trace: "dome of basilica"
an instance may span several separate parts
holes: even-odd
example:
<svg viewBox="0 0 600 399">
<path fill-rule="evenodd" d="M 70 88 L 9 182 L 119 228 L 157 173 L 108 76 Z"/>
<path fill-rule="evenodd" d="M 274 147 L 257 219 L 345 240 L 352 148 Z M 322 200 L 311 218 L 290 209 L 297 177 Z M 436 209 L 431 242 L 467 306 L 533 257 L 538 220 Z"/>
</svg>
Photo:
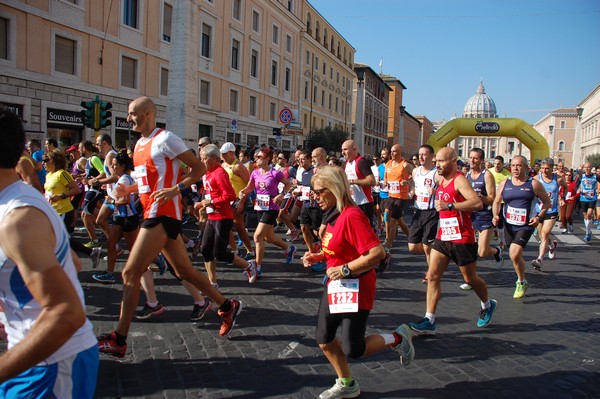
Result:
<svg viewBox="0 0 600 399">
<path fill-rule="evenodd" d="M 476 94 L 471 97 L 467 102 L 464 108 L 463 117 L 468 118 L 498 118 L 494 101 L 485 93 L 485 89 L 482 82 L 479 83 Z"/>
</svg>

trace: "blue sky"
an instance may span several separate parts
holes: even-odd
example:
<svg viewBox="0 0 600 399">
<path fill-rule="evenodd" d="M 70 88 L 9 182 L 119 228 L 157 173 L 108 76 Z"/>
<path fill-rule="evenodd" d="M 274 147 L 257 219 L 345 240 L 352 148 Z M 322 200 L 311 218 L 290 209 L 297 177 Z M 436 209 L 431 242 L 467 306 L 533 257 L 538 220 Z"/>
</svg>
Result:
<svg viewBox="0 0 600 399">
<path fill-rule="evenodd" d="M 499 117 L 512 117 L 535 123 L 551 110 L 563 107 L 574 107 L 600 83 L 600 0 L 347 0 L 308 0 L 356 50 L 355 62 L 367 64 L 376 71 L 380 72 L 379 63 L 383 57 L 382 73 L 396 76 L 408 88 L 404 92 L 404 104 L 412 115 L 422 114 L 435 121 L 461 115 L 466 101 L 474 94 L 481 78 L 489 96 L 495 101 Z"/>
</svg>

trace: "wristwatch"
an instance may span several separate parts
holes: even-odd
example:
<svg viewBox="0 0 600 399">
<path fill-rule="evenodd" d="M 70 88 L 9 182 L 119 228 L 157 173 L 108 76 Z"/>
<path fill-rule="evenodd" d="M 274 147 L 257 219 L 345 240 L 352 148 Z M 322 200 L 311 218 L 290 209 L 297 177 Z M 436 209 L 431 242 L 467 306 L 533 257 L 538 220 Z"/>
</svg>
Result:
<svg viewBox="0 0 600 399">
<path fill-rule="evenodd" d="M 351 272 L 348 266 L 348 264 L 344 264 L 341 269 L 341 273 L 344 278 L 349 277 L 351 274 Z"/>
<path fill-rule="evenodd" d="M 448 203 L 447 206 L 449 211 L 453 211 L 454 209 L 455 208 L 453 203 Z"/>
<path fill-rule="evenodd" d="M 185 185 L 181 182 L 177 184 L 177 188 L 179 192 L 181 192 L 186 189 Z"/>
</svg>

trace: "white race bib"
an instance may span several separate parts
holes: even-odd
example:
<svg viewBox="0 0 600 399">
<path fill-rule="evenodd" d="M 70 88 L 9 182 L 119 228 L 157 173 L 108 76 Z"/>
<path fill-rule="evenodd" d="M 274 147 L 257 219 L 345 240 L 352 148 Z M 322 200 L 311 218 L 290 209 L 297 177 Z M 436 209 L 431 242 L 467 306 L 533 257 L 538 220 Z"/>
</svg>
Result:
<svg viewBox="0 0 600 399">
<path fill-rule="evenodd" d="M 302 186 L 300 199 L 303 201 L 309 201 L 310 199 L 310 186 Z"/>
<path fill-rule="evenodd" d="M 431 196 L 430 196 L 428 188 L 421 188 L 415 190 L 415 206 L 417 209 L 424 210 L 429 209 L 429 204 Z"/>
<path fill-rule="evenodd" d="M 215 211 L 213 207 L 211 206 L 206 206 L 206 213 L 209 214 L 214 213 Z M 205 192 L 204 197 L 205 200 L 211 200 L 211 195 L 207 192 Z"/>
<path fill-rule="evenodd" d="M 440 218 L 440 239 L 443 241 L 449 241 L 460 240 L 462 237 L 459 226 L 458 217 L 450 217 L 448 218 Z"/>
<path fill-rule="evenodd" d="M 523 226 L 527 224 L 527 209 L 523 208 L 515 208 L 507 205 L 506 212 L 506 222 L 512 225 L 519 226 Z"/>
<path fill-rule="evenodd" d="M 389 194 L 400 194 L 400 182 L 398 181 L 389 181 L 387 182 L 388 186 Z"/>
<path fill-rule="evenodd" d="M 258 211 L 268 211 L 270 208 L 270 195 L 268 194 L 257 194 L 255 205 L 254 209 Z"/>
<path fill-rule="evenodd" d="M 145 165 L 140 165 L 135 167 L 135 171 L 136 179 L 138 186 L 138 192 L 141 194 L 150 193 L 151 189 L 149 185 L 147 174 L 146 167 Z"/>
<path fill-rule="evenodd" d="M 340 280 L 333 280 L 327 285 L 329 309 L 331 314 L 340 313 L 353 313 L 358 312 L 359 280 L 360 279 L 344 279 Z"/>
</svg>

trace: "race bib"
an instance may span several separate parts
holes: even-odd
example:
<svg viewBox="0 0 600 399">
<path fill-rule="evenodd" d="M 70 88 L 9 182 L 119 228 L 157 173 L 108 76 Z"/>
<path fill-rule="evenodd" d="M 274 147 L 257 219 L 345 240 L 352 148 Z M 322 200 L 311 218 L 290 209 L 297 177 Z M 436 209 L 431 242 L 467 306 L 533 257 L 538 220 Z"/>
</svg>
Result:
<svg viewBox="0 0 600 399">
<path fill-rule="evenodd" d="M 527 209 L 523 208 L 515 208 L 507 205 L 505 217 L 507 223 L 517 226 L 522 226 L 527 224 Z"/>
<path fill-rule="evenodd" d="M 310 199 L 310 186 L 302 186 L 300 199 L 303 201 L 309 201 Z"/>
<path fill-rule="evenodd" d="M 419 189 L 421 190 L 416 190 L 415 195 L 415 207 L 418 209 L 425 210 L 429 208 L 429 204 L 431 196 L 430 195 L 428 189 Z"/>
<path fill-rule="evenodd" d="M 353 313 L 358 312 L 359 283 L 359 279 L 344 279 L 340 280 L 336 280 L 330 281 L 327 288 L 329 308 L 331 314 L 342 313 Z"/>
<path fill-rule="evenodd" d="M 567 192 L 565 200 L 570 200 L 572 198 L 572 194 L 571 192 Z"/>
<path fill-rule="evenodd" d="M 135 171 L 136 179 L 138 186 L 138 193 L 143 194 L 151 192 L 151 189 L 149 185 L 147 173 L 145 165 L 140 165 L 135 167 Z"/>
<path fill-rule="evenodd" d="M 451 241 L 460 240 L 462 237 L 459 226 L 458 217 L 451 217 L 449 218 L 440 218 L 440 239 L 443 241 Z"/>
<path fill-rule="evenodd" d="M 206 206 L 206 213 L 209 214 L 214 213 L 215 210 L 214 209 L 212 206 Z M 207 200 L 211 201 L 211 196 L 207 191 L 204 196 L 204 199 Z"/>
<path fill-rule="evenodd" d="M 400 194 L 400 182 L 398 181 L 388 181 L 388 189 L 390 194 Z"/>
<path fill-rule="evenodd" d="M 258 211 L 268 211 L 270 208 L 270 195 L 268 194 L 257 194 L 256 199 L 255 205 L 254 209 Z"/>
</svg>

